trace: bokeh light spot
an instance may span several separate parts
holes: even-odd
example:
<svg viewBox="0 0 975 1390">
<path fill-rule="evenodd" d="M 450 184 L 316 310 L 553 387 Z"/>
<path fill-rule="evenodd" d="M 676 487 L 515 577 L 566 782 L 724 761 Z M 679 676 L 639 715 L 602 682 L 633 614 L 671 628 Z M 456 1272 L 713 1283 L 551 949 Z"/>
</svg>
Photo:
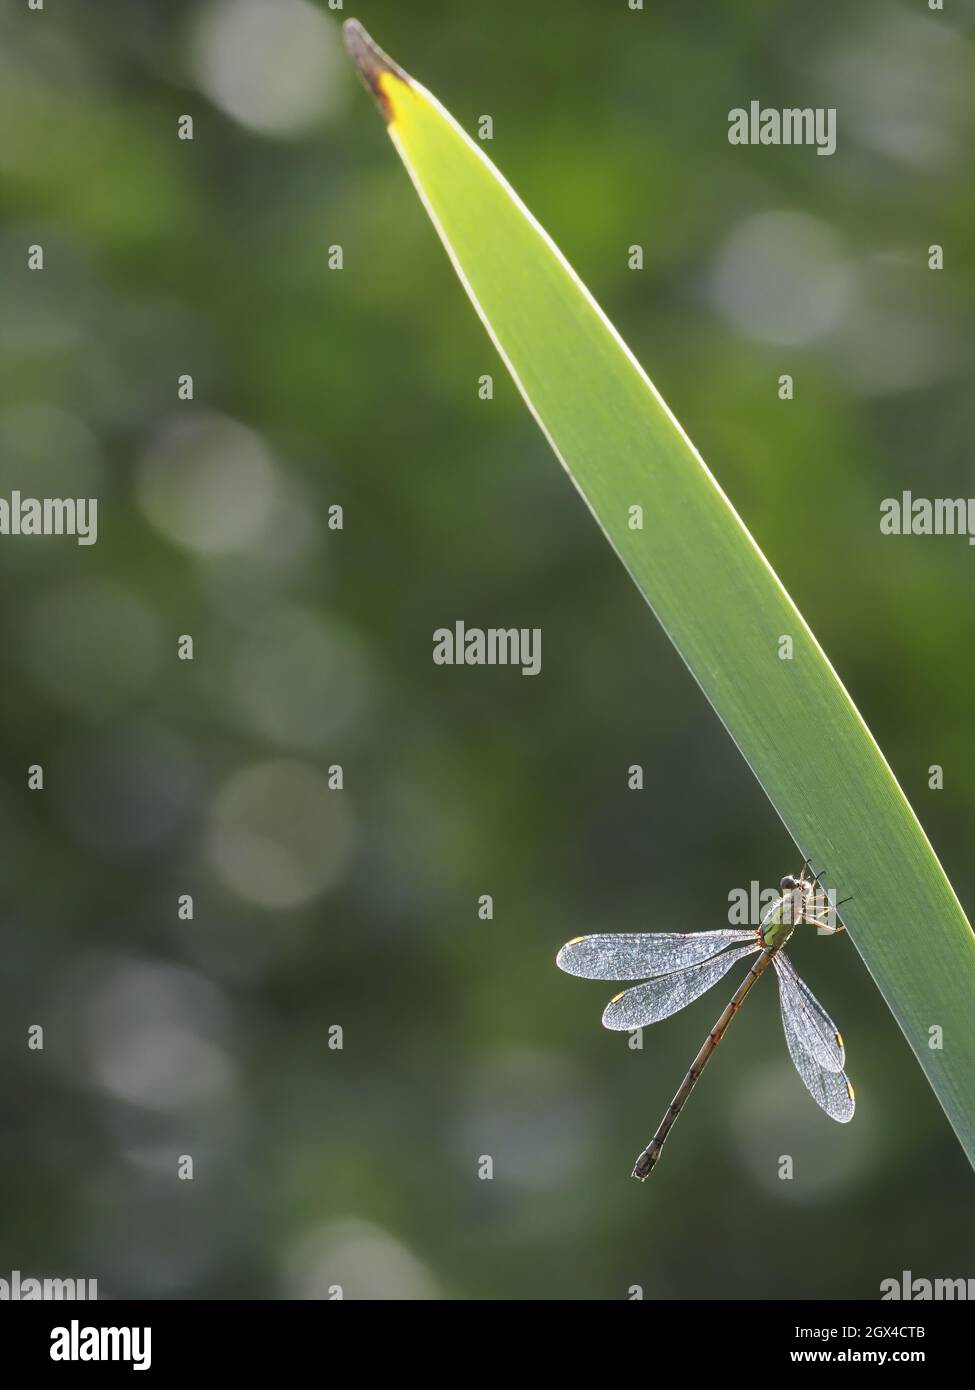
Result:
<svg viewBox="0 0 975 1390">
<path fill-rule="evenodd" d="M 343 791 L 330 791 L 324 777 L 299 762 L 276 762 L 248 768 L 234 775 L 219 792 L 212 810 L 208 835 L 208 859 L 220 877 L 237 895 L 270 909 L 299 907 L 333 887 L 346 865 L 353 846 L 354 829 Z"/>
<path fill-rule="evenodd" d="M 369 681 L 363 646 L 352 630 L 338 623 L 323 624 L 312 612 L 293 607 L 282 607 L 262 617 L 239 650 L 235 666 L 235 679 L 239 703 L 259 731 L 279 743 L 300 747 L 322 746 L 357 714 L 367 695 Z"/>
<path fill-rule="evenodd" d="M 226 1029 L 225 1010 L 217 990 L 204 978 L 188 970 L 157 963 L 120 961 L 110 969 L 102 985 L 94 991 L 86 1009 L 88 1050 L 93 1076 L 108 1092 L 125 1101 L 151 1109 L 171 1111 L 212 1102 L 230 1086 L 235 1072 L 222 1044 Z"/>
<path fill-rule="evenodd" d="M 245 127 L 271 136 L 295 136 L 331 114 L 343 89 L 338 79 L 339 59 L 334 32 L 321 13 L 302 0 L 215 0 L 199 12 L 191 33 L 191 63 L 201 89 L 223 111 Z"/>
<path fill-rule="evenodd" d="M 140 463 L 136 496 L 145 516 L 158 531 L 177 543 L 202 554 L 219 554 L 242 548 L 257 537 L 270 516 L 274 491 L 274 472 L 271 457 L 259 435 L 229 417 L 205 413 L 172 422 L 157 436 Z"/>
<path fill-rule="evenodd" d="M 402 1300 L 430 1300 L 440 1296 L 434 1277 L 413 1253 L 382 1228 L 365 1221 L 350 1219 L 324 1225 L 301 1239 L 288 1258 L 285 1278 L 287 1297 L 308 1300 L 326 1300 L 337 1296 L 332 1290 L 341 1290 L 343 1299 Z"/>
<path fill-rule="evenodd" d="M 24 662 L 37 688 L 56 703 L 94 718 L 139 694 L 151 681 L 161 660 L 161 638 L 154 612 L 131 590 L 111 580 L 98 578 L 60 586 L 37 602 L 28 613 L 24 646 Z"/>
<path fill-rule="evenodd" d="M 853 276 L 837 237 L 825 223 L 801 213 L 777 211 L 754 216 L 736 225 L 719 249 L 711 275 L 711 293 L 715 305 L 739 333 L 752 339 L 783 345 L 798 345 L 819 338 L 833 328 L 845 313 Z"/>
</svg>

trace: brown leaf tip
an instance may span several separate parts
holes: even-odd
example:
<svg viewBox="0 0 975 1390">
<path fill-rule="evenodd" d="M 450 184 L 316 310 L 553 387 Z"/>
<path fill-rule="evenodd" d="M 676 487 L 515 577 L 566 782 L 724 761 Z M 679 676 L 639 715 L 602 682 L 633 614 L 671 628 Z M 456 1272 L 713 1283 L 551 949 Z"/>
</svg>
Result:
<svg viewBox="0 0 975 1390">
<path fill-rule="evenodd" d="M 381 73 L 391 73 L 404 82 L 409 84 L 410 78 L 374 41 L 358 20 L 351 18 L 343 24 L 343 36 L 346 47 L 357 67 L 363 81 L 376 100 L 387 122 L 392 119 L 392 113 L 379 81 Z"/>
</svg>

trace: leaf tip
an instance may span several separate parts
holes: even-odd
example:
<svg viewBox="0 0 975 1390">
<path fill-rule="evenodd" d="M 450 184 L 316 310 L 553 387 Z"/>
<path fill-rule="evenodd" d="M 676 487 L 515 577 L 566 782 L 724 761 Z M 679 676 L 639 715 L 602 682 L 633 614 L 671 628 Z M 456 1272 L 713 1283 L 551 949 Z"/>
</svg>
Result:
<svg viewBox="0 0 975 1390">
<path fill-rule="evenodd" d="M 350 18 L 343 24 L 343 36 L 346 48 L 357 68 L 364 84 L 374 97 L 388 124 L 393 120 L 393 114 L 389 98 L 381 80 L 384 75 L 392 75 L 408 85 L 411 79 L 375 42 L 358 20 Z"/>
</svg>

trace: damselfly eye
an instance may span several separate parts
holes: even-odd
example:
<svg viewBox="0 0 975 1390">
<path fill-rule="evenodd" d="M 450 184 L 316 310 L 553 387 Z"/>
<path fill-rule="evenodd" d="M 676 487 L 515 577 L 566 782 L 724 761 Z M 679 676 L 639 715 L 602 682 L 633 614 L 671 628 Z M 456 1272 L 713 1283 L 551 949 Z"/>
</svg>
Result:
<svg viewBox="0 0 975 1390">
<path fill-rule="evenodd" d="M 780 882 L 780 888 L 782 891 L 786 891 L 794 889 L 797 887 L 797 882 L 793 876 L 789 875 L 782 878 Z"/>
</svg>

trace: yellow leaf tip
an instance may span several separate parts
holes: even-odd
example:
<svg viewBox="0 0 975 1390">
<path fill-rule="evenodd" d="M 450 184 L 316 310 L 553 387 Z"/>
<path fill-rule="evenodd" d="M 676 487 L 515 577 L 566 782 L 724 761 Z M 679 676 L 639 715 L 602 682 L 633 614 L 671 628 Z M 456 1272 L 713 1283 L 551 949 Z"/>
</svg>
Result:
<svg viewBox="0 0 975 1390">
<path fill-rule="evenodd" d="M 409 76 L 379 47 L 357 19 L 350 18 L 343 24 L 343 36 L 346 48 L 357 68 L 364 84 L 374 97 L 388 124 L 393 118 L 389 98 L 381 80 L 384 75 L 391 74 L 405 83 L 410 83 Z"/>
</svg>

